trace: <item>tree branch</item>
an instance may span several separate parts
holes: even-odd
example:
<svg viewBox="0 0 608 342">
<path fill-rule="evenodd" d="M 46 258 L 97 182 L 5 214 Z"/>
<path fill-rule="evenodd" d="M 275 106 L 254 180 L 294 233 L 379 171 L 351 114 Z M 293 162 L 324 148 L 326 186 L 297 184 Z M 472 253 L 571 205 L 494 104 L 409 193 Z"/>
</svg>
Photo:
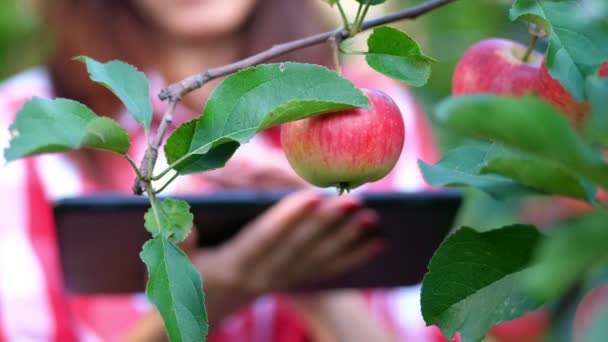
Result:
<svg viewBox="0 0 608 342">
<path fill-rule="evenodd" d="M 200 74 L 189 77 L 162 90 L 159 95 L 161 100 L 178 101 L 185 95 L 201 87 L 208 82 L 214 79 L 231 74 L 240 70 L 260 63 L 271 58 L 280 56 L 286 53 L 303 48 L 326 42 L 334 36 L 337 42 L 349 37 L 350 31 L 346 29 L 333 30 L 285 43 L 275 45 L 269 49 L 239 61 L 221 67 L 210 69 Z M 405 19 L 415 19 L 421 15 L 457 0 L 430 0 L 421 4 L 377 18 L 365 21 L 361 25 L 361 30 L 365 30 L 393 22 Z"/>
<path fill-rule="evenodd" d="M 171 100 L 169 106 L 164 114 L 156 135 L 150 147 L 151 151 L 145 154 L 140 165 L 140 174 L 145 177 L 145 179 L 136 178 L 132 190 L 135 195 L 142 195 L 146 189 L 151 181 L 153 169 L 158 157 L 158 151 L 169 126 L 173 119 L 173 114 L 177 105 L 177 101 Z"/>
<path fill-rule="evenodd" d="M 156 161 L 159 149 L 168 127 L 172 120 L 172 116 L 176 106 L 183 96 L 201 87 L 211 80 L 228 75 L 263 62 L 271 58 L 280 56 L 289 52 L 333 40 L 339 42 L 349 37 L 351 33 L 347 28 L 341 28 L 288 42 L 275 45 L 269 49 L 236 62 L 223 66 L 210 69 L 200 74 L 189 77 L 162 90 L 159 95 L 160 100 L 169 100 L 169 108 L 165 113 L 154 140 L 151 146 L 151 152 L 144 157 L 140 166 L 140 173 L 148 178 L 144 181 L 136 179 L 133 188 L 133 193 L 141 195 L 146 189 L 146 184 L 151 182 L 151 173 Z M 377 18 L 365 21 L 361 24 L 360 31 L 367 30 L 378 26 L 405 19 L 414 19 L 424 14 L 457 0 L 430 0 L 421 4 Z"/>
</svg>

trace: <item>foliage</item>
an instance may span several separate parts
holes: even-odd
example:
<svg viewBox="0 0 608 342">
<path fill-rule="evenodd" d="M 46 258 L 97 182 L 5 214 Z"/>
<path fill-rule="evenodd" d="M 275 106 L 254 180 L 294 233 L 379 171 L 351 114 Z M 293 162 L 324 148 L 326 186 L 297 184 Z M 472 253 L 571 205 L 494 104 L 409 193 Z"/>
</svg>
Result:
<svg viewBox="0 0 608 342">
<path fill-rule="evenodd" d="M 544 237 L 534 226 L 516 224 L 489 230 L 473 226 L 459 229 L 442 244 L 432 259 L 422 288 L 422 310 L 427 324 L 437 324 L 448 337 L 460 332 L 463 341 L 480 341 L 491 326 L 520 316 L 544 303 L 561 298 L 594 270 L 608 267 L 606 251 L 608 215 L 596 197 L 597 188 L 608 188 L 608 165 L 597 145 L 607 145 L 608 119 L 604 104 L 608 91 L 608 82 L 596 76 L 600 64 L 607 61 L 608 11 L 590 17 L 578 1 L 515 0 L 510 12 L 511 20 L 531 22 L 548 33 L 547 65 L 550 73 L 578 100 L 590 100 L 591 112 L 584 130 L 575 130 L 557 109 L 535 97 L 516 98 L 482 95 L 446 99 L 436 108 L 436 123 L 471 138 L 473 142 L 450 151 L 436 164 L 418 163 L 430 185 L 481 189 L 498 201 L 529 194 L 559 195 L 596 205 L 596 210 L 578 219 L 559 224 Z M 145 185 L 152 206 L 145 216 L 145 227 L 153 236 L 144 246 L 141 257 L 150 271 L 146 293 L 161 313 L 171 341 L 203 340 L 209 331 L 200 275 L 176 244 L 185 239 L 191 229 L 193 217 L 186 202 L 167 199 L 159 201 L 151 182 L 172 171 L 180 175 L 202 172 L 223 166 L 238 148 L 261 130 L 287 122 L 348 108 L 367 107 L 367 100 L 360 91 L 337 73 L 319 66 L 295 63 L 253 65 L 226 78 L 216 87 L 205 106 L 204 113 L 174 130 L 164 147 L 170 168 L 160 172 L 133 170 Z M 11 143 L 4 153 L 8 161 L 43 153 L 68 151 L 83 148 L 101 149 L 122 155 L 132 162 L 127 154 L 130 143 L 125 129 L 111 119 L 99 116 L 84 105 L 68 99 L 50 100 L 35 98 L 23 105 L 11 127 Z M 375 29 L 369 38 L 365 61 L 375 70 L 414 86 L 424 86 L 430 78 L 431 58 L 426 56 L 411 36 L 394 28 L 385 26 Z M 82 56 L 92 80 L 111 90 L 149 134 L 152 116 L 148 80 L 136 68 L 120 61 L 100 62 Z M 359 11 L 353 20 L 343 17 L 345 28 L 357 34 L 370 6 L 382 4 L 383 0 L 358 0 Z M 596 321 L 588 335 L 597 337 L 603 326 Z M 340 0 L 325 0 L 329 5 L 337 7 L 344 16 Z"/>
</svg>

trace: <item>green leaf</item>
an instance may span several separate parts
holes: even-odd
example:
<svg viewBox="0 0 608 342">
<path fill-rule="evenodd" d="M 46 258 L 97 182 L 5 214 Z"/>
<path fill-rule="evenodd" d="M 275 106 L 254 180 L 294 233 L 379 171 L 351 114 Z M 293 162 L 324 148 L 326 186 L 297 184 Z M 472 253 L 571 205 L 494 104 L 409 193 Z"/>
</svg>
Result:
<svg viewBox="0 0 608 342">
<path fill-rule="evenodd" d="M 11 161 L 22 157 L 52 152 L 62 152 L 80 148 L 92 148 L 111 151 L 121 154 L 127 153 L 130 145 L 129 138 L 125 129 L 109 118 L 105 117 L 98 117 L 94 112 L 84 105 L 75 101 L 64 99 L 57 99 L 53 100 L 38 98 L 33 98 L 25 103 L 17 114 L 14 122 L 10 128 L 12 136 L 9 147 L 4 151 L 6 160 Z"/>
<path fill-rule="evenodd" d="M 511 9 L 510 16 L 512 20 L 523 20 L 532 22 L 537 24 L 550 34 L 550 43 L 546 59 L 549 72 L 552 77 L 558 79 L 563 86 L 578 101 L 582 101 L 586 98 L 585 89 L 585 78 L 595 74 L 602 62 L 608 61 L 608 46 L 605 42 L 605 38 L 608 33 L 608 26 L 605 19 L 592 20 L 593 13 L 587 13 L 579 1 L 517 0 Z"/>
<path fill-rule="evenodd" d="M 368 3 L 372 6 L 378 5 L 386 2 L 386 0 L 355 0 L 358 2 L 364 5 Z"/>
<path fill-rule="evenodd" d="M 149 274 L 149 278 L 146 290 L 146 294 L 159 311 L 164 321 L 169 338 L 172 342 L 191 341 L 205 341 L 208 331 L 208 319 L 204 304 L 204 295 L 202 291 L 202 283 L 200 275 L 191 263 L 188 257 L 172 242 L 161 235 L 157 235 L 155 238 L 146 242 L 140 255 L 142 259 L 147 266 Z"/>
<path fill-rule="evenodd" d="M 143 72 L 138 71 L 135 67 L 120 61 L 112 61 L 105 63 L 101 63 L 91 58 L 82 56 L 78 59 L 87 65 L 86 66 L 92 80 L 101 84 L 114 93 L 124 104 L 129 112 L 134 118 L 138 122 L 142 125 L 147 133 L 149 132 L 153 111 L 149 91 L 149 83 Z"/>
<path fill-rule="evenodd" d="M 167 199 L 155 203 L 145 214 L 145 227 L 153 236 L 157 236 L 160 232 L 165 237 L 176 243 L 183 241 L 189 234 L 193 224 L 193 215 L 191 214 L 189 204 L 180 200 Z"/>
<path fill-rule="evenodd" d="M 534 192 L 554 194 L 559 194 L 579 199 L 590 201 L 595 198 L 595 188 L 590 187 L 575 176 L 569 170 L 554 162 L 511 150 L 499 144 L 486 145 L 479 144 L 457 148 L 451 151 L 439 162 L 432 167 L 419 160 L 420 167 L 427 182 L 432 186 L 451 187 L 471 186 L 480 189 L 496 199 L 504 199 L 508 197 L 528 194 Z"/>
<path fill-rule="evenodd" d="M 486 163 L 490 147 L 487 145 L 476 145 L 472 146 L 465 146 L 449 151 L 442 160 L 431 166 L 419 159 L 419 166 L 427 183 L 432 186 L 439 187 L 458 187 L 471 186 L 480 189 L 496 199 L 502 199 L 514 195 L 518 195 L 528 192 L 529 190 L 507 178 L 495 175 L 485 174 L 481 174 L 481 170 Z"/>
<path fill-rule="evenodd" d="M 591 76 L 587 79 L 586 88 L 586 93 L 588 94 L 591 105 L 592 111 L 590 119 L 586 122 L 585 131 L 586 135 L 594 142 L 598 143 L 604 146 L 608 146 L 608 111 L 606 108 L 606 99 L 608 99 L 608 78 L 600 78 L 597 76 Z"/>
<path fill-rule="evenodd" d="M 429 271 L 424 277 L 421 297 L 422 313 L 427 325 L 436 324 L 445 336 L 451 339 L 456 332 L 460 332 L 461 342 L 481 341 L 490 327 L 496 324 L 516 318 L 531 310 L 537 308 L 539 304 L 526 296 L 524 292 L 519 290 L 519 285 L 532 256 L 534 248 L 541 240 L 541 234 L 533 226 L 513 225 L 481 233 L 467 227 L 463 227 L 445 241 L 436 252 L 429 263 Z"/>
<path fill-rule="evenodd" d="M 516 0 L 510 9 L 509 16 L 512 21 L 524 21 L 534 23 L 548 34 L 552 33 L 552 27 L 547 18 L 545 12 L 543 0 Z"/>
<path fill-rule="evenodd" d="M 279 124 L 329 112 L 358 107 L 367 107 L 368 99 L 347 80 L 332 71 L 317 65 L 293 63 L 282 63 L 257 66 L 243 70 L 224 79 L 209 98 L 202 116 L 179 127 L 169 138 L 164 148 L 168 163 L 182 174 L 206 171 L 209 166 L 222 167 L 239 145 L 248 142 L 257 132 Z"/>
<path fill-rule="evenodd" d="M 437 112 L 437 120 L 444 125 L 472 136 L 486 140 L 503 144 L 507 147 L 528 153 L 532 156 L 555 162 L 579 177 L 608 188 L 608 167 L 600 154 L 587 145 L 570 125 L 565 117 L 552 106 L 540 100 L 530 97 L 520 98 L 500 97 L 489 95 L 475 95 L 450 98 L 439 105 Z"/>
<path fill-rule="evenodd" d="M 517 152 L 507 149 L 503 146 L 494 144 L 488 153 L 487 162 L 480 170 L 482 174 L 488 173 L 501 175 L 517 181 L 524 185 L 541 193 L 562 195 L 591 202 L 595 199 L 595 187 L 590 186 L 583 182 L 571 173 L 569 169 L 557 163 L 544 159 Z"/>
<path fill-rule="evenodd" d="M 368 40 L 368 52 L 366 55 L 366 62 L 375 70 L 388 76 L 402 81 L 413 86 L 421 86 L 427 83 L 430 76 L 431 69 L 430 64 L 435 60 L 423 54 L 420 48 L 414 40 L 404 33 L 396 29 L 387 26 L 383 26 L 375 29 Z"/>
<path fill-rule="evenodd" d="M 608 215 L 607 211 L 600 211 L 563 223 L 554 228 L 555 233 L 540 245 L 535 256 L 536 265 L 526 279 L 528 287 L 534 296 L 542 300 L 550 300 L 558 297 L 571 287 L 584 273 L 599 265 L 608 265 Z"/>
</svg>

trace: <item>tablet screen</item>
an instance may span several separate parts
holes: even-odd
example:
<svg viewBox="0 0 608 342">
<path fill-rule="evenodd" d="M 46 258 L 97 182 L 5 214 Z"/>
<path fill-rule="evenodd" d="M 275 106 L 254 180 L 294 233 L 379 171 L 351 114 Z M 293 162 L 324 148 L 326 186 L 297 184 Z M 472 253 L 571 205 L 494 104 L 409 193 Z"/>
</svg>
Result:
<svg viewBox="0 0 608 342">
<path fill-rule="evenodd" d="M 138 256 L 142 246 L 150 236 L 143 226 L 143 216 L 149 205 L 147 198 L 122 195 L 102 194 L 98 195 L 63 199 L 54 204 L 61 264 L 66 287 L 70 292 L 79 294 L 140 292 L 144 290 L 147 277 L 145 266 Z M 355 270 L 330 279 L 318 280 L 293 291 L 323 289 L 389 287 L 411 285 L 421 281 L 430 257 L 450 230 L 461 202 L 461 195 L 457 192 L 429 192 L 425 193 L 377 193 L 361 195 L 366 204 L 378 212 L 380 220 L 377 232 L 385 239 L 388 248 L 366 264 Z M 199 235 L 199 244 L 203 247 L 216 246 L 235 236 L 245 225 L 283 197 L 284 193 L 238 192 L 220 192 L 203 196 L 179 197 L 190 203 Z"/>
</svg>

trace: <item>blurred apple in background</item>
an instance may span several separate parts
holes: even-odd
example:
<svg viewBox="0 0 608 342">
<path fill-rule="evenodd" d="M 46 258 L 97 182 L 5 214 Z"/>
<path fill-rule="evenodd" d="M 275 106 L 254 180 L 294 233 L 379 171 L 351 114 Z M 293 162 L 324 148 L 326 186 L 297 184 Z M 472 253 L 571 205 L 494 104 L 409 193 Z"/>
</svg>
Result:
<svg viewBox="0 0 608 342">
<path fill-rule="evenodd" d="M 534 51 L 531 52 L 526 62 L 523 61 L 527 47 L 519 43 L 505 39 L 494 38 L 481 41 L 467 49 L 457 64 L 452 81 L 452 94 L 456 96 L 469 94 L 486 93 L 501 95 L 519 96 L 537 92 L 539 85 L 539 71 L 542 55 Z"/>
</svg>

